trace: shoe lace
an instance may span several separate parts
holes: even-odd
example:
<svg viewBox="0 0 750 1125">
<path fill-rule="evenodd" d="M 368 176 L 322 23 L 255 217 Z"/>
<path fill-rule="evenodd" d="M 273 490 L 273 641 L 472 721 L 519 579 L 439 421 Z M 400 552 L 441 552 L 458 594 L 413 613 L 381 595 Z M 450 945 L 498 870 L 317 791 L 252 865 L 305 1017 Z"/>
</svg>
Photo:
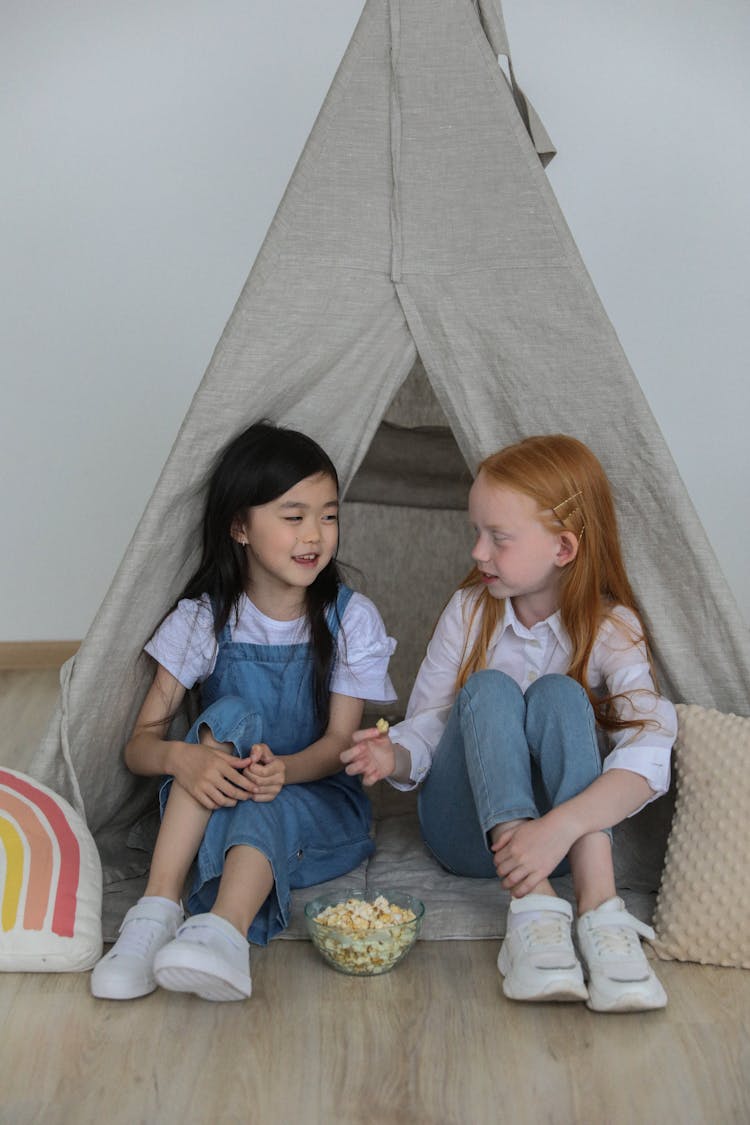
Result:
<svg viewBox="0 0 750 1125">
<path fill-rule="evenodd" d="M 116 953 L 145 957 L 149 955 L 154 944 L 158 939 L 163 926 L 161 922 L 148 918 L 133 919 L 123 926 L 116 948 Z"/>
<path fill-rule="evenodd" d="M 627 926 L 614 924 L 615 925 L 600 925 L 593 929 L 591 935 L 597 954 L 604 957 L 630 958 L 638 954 L 640 947 L 640 941 L 634 930 Z"/>
<path fill-rule="evenodd" d="M 565 944 L 569 941 L 569 923 L 564 915 L 550 913 L 544 917 L 534 920 L 528 923 L 526 936 L 529 943 L 534 946 L 554 946 Z"/>
<path fill-rule="evenodd" d="M 654 939 L 654 932 L 651 927 L 625 911 L 620 911 L 609 916 L 605 922 L 604 918 L 591 928 L 591 937 L 598 955 L 603 956 L 628 958 L 641 956 L 641 948 L 639 935 L 650 939 Z"/>
</svg>

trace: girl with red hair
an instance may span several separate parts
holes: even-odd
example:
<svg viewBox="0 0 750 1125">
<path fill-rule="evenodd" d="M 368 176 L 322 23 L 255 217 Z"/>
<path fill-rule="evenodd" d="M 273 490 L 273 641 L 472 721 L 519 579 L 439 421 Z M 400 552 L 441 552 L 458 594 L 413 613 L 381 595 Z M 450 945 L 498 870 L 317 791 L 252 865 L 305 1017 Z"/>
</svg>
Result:
<svg viewBox="0 0 750 1125">
<path fill-rule="evenodd" d="M 473 568 L 441 615 L 414 685 L 405 720 L 383 735 L 372 729 L 356 733 L 354 746 L 341 755 L 348 772 L 371 784 L 383 777 L 402 790 L 420 784 L 419 816 L 425 842 L 442 865 L 457 874 L 479 877 L 496 874 L 511 896 L 505 939 L 498 959 L 505 995 L 516 1000 L 583 1000 L 598 1012 L 663 1008 L 667 998 L 642 951 L 640 936 L 654 937 L 650 928 L 628 913 L 615 888 L 610 828 L 668 790 L 676 721 L 674 707 L 657 691 L 646 631 L 624 567 L 611 488 L 602 466 L 588 447 L 568 435 L 528 437 L 483 461 L 469 496 L 469 515 L 476 537 Z M 583 967 L 572 942 L 572 905 L 558 896 L 549 878 L 572 871 L 577 909 L 577 936 Z M 599 740 L 607 744 L 603 765 Z"/>
</svg>

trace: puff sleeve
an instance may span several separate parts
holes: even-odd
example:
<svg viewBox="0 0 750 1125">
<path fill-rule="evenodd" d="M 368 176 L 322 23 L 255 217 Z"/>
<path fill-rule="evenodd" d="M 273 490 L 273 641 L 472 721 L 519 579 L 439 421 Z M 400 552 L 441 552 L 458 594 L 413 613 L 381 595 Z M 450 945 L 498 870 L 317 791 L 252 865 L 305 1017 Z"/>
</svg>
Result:
<svg viewBox="0 0 750 1125">
<path fill-rule="evenodd" d="M 337 656 L 331 680 L 331 691 L 336 693 L 377 702 L 391 702 L 397 698 L 388 673 L 388 663 L 396 647 L 396 641 L 387 634 L 383 620 L 373 602 L 360 593 L 354 593 L 345 609 L 339 632 Z"/>
<path fill-rule="evenodd" d="M 177 679 L 187 690 L 208 678 L 215 665 L 218 651 L 213 628 L 213 616 L 209 599 L 205 596 L 197 600 L 183 599 L 158 628 L 144 647 L 146 652 Z"/>
</svg>

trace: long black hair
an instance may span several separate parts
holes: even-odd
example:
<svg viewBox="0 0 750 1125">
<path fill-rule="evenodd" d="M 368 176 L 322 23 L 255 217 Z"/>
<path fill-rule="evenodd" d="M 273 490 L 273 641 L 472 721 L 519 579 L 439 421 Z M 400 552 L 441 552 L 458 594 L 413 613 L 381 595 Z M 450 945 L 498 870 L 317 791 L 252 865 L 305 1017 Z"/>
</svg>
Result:
<svg viewBox="0 0 750 1125">
<path fill-rule="evenodd" d="M 322 473 L 330 477 L 338 489 L 338 475 L 331 459 L 315 441 L 303 433 L 261 421 L 251 426 L 235 438 L 222 452 L 210 476 L 202 525 L 202 557 L 198 567 L 181 594 L 181 598 L 197 599 L 206 594 L 210 597 L 214 614 L 214 629 L 217 641 L 233 610 L 237 621 L 241 598 L 247 589 L 249 575 L 246 551 L 232 536 L 232 528 L 238 518 L 244 519 L 249 508 L 269 503 L 306 478 Z M 342 578 L 334 557 L 304 592 L 313 658 L 313 681 L 316 718 L 325 727 L 329 714 L 330 679 L 335 657 L 333 637 L 327 622 L 327 614 L 335 603 Z"/>
</svg>

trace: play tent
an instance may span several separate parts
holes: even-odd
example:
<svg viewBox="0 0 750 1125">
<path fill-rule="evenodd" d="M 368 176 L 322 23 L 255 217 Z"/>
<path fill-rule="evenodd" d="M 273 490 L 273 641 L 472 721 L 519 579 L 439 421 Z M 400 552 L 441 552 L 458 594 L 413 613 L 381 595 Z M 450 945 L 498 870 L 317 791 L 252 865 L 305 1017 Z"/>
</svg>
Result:
<svg viewBox="0 0 750 1125">
<path fill-rule="evenodd" d="M 468 534 L 463 509 L 470 472 L 488 452 L 530 433 L 567 431 L 587 442 L 602 459 L 615 488 L 627 561 L 653 635 L 663 687 L 672 698 L 745 713 L 750 669 L 749 638 L 668 451 L 586 272 L 542 169 L 553 148 L 512 74 L 499 0 L 368 0 L 259 254 L 206 372 L 137 530 L 79 653 L 64 667 L 58 709 L 30 770 L 83 811 L 101 849 L 110 891 L 124 888 L 144 871 L 142 821 L 153 809 L 154 784 L 129 775 L 121 753 L 151 676 L 141 648 L 192 571 L 204 479 L 220 447 L 252 421 L 264 417 L 308 431 L 332 454 L 348 492 L 342 519 L 342 558 L 359 568 L 352 579 L 375 598 L 400 645 L 393 672 L 403 707 L 417 663 L 442 604 L 467 567 Z"/>
</svg>

